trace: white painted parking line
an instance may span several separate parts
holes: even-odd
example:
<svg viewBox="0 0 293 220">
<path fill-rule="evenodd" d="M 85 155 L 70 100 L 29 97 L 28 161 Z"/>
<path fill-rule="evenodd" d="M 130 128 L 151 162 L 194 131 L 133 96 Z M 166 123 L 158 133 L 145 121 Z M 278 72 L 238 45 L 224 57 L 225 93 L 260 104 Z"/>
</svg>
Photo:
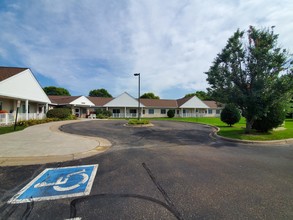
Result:
<svg viewBox="0 0 293 220">
<path fill-rule="evenodd" d="M 92 185 L 98 168 L 98 163 L 93 165 L 73 166 L 69 167 L 53 168 L 47 168 L 42 172 L 21 190 L 17 194 L 11 198 L 8 202 L 13 204 L 18 203 L 22 203 L 35 201 L 50 200 L 72 197 L 82 196 L 89 195 L 91 190 Z"/>
</svg>

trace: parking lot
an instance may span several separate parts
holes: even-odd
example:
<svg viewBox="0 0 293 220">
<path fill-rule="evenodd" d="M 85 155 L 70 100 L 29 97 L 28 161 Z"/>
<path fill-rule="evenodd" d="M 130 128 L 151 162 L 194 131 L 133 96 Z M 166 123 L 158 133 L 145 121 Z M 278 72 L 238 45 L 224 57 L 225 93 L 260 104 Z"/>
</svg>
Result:
<svg viewBox="0 0 293 220">
<path fill-rule="evenodd" d="M 51 164 L 0 168 L 1 172 L 1 201 L 8 201 L 11 197 L 46 168 L 98 164 L 99 166 L 89 195 L 45 201 L 37 201 L 32 203 L 8 204 L 3 202 L 0 211 L 3 219 L 66 219 L 76 217 L 83 219 L 293 219 L 293 146 L 289 145 L 265 144 L 257 145 L 229 142 L 215 139 L 210 136 L 212 130 L 209 126 L 189 123 L 154 121 L 152 127 L 133 128 L 123 126 L 127 121 L 119 120 L 94 120 L 84 122 L 68 124 L 61 127 L 62 131 L 75 134 L 106 138 L 113 144 L 110 150 L 95 156 L 68 162 Z"/>
</svg>

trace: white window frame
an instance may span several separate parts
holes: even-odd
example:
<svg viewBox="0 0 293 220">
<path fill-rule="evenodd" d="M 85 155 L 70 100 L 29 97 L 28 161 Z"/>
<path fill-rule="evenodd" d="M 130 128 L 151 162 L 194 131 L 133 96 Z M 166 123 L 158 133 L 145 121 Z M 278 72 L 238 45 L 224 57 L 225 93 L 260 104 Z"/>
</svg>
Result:
<svg viewBox="0 0 293 220">
<path fill-rule="evenodd" d="M 153 110 L 155 109 L 148 109 L 148 113 L 149 115 L 153 115 L 155 111 Z"/>
</svg>

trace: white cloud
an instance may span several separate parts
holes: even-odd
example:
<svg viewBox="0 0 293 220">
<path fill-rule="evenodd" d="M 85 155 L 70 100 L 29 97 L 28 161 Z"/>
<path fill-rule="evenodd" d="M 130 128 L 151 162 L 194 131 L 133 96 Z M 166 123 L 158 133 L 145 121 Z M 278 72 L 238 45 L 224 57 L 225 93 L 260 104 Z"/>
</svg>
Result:
<svg viewBox="0 0 293 220">
<path fill-rule="evenodd" d="M 0 65 L 11 64 L 11 60 L 15 58 L 15 64 L 22 63 L 38 73 L 55 80 L 61 86 L 69 89 L 77 94 L 87 94 L 89 90 L 104 87 L 114 95 L 120 95 L 124 90 L 136 96 L 137 86 L 137 78 L 132 74 L 140 71 L 142 79 L 142 92 L 152 91 L 162 97 L 179 98 L 177 94 L 184 92 L 188 93 L 195 90 L 204 90 L 207 86 L 205 73 L 216 55 L 225 46 L 227 39 L 238 29 L 247 29 L 250 24 L 259 27 L 268 27 L 275 25 L 276 32 L 280 34 L 280 44 L 293 51 L 291 30 L 293 25 L 292 9 L 293 5 L 292 1 L 267 1 L 263 0 L 245 1 L 228 0 L 224 1 L 211 0 L 207 1 L 184 1 L 180 0 L 160 1 L 153 0 L 137 1 L 96 1 L 92 0 L 80 1 L 73 0 L 63 1 L 52 0 L 44 1 L 17 1 L 12 4 L 7 1 L 5 10 L 0 11 L 0 27 L 3 32 L 0 37 Z"/>
</svg>

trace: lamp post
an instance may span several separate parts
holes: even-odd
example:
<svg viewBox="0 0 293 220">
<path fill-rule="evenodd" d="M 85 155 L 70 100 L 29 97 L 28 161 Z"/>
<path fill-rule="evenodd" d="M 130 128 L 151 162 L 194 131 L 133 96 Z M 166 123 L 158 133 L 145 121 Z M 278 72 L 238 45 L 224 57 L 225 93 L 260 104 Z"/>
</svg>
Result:
<svg viewBox="0 0 293 220">
<path fill-rule="evenodd" d="M 140 120 L 140 73 L 135 73 L 134 76 L 138 76 L 138 120 Z"/>
</svg>

